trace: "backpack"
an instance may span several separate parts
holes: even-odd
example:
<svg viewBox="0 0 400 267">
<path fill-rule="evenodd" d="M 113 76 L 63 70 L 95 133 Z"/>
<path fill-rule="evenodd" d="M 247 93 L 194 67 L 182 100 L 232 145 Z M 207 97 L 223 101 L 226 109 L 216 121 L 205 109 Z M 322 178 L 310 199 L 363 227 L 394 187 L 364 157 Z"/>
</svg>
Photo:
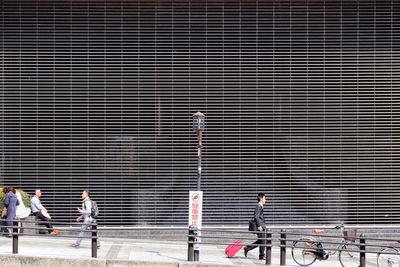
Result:
<svg viewBox="0 0 400 267">
<path fill-rule="evenodd" d="M 96 202 L 92 200 L 90 200 L 91 202 L 91 212 L 90 216 L 93 218 L 97 218 L 99 214 L 99 210 Z"/>
</svg>

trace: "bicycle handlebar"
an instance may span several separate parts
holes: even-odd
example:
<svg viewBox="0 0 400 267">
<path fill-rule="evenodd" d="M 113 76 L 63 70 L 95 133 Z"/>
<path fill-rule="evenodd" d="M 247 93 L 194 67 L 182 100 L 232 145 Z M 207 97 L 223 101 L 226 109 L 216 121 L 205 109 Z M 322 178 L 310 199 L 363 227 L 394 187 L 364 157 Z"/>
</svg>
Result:
<svg viewBox="0 0 400 267">
<path fill-rule="evenodd" d="M 335 226 L 333 229 L 337 230 L 340 229 L 344 229 L 344 224 L 342 223 L 340 224 Z"/>
</svg>

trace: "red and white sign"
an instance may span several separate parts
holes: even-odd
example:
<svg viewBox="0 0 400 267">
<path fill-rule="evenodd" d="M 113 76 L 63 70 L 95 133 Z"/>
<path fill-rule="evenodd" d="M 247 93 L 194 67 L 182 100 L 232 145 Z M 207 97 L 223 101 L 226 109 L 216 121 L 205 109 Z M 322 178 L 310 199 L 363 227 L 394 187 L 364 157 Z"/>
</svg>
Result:
<svg viewBox="0 0 400 267">
<path fill-rule="evenodd" d="M 201 191 L 190 191 L 189 212 L 189 227 L 193 227 L 199 229 L 201 229 L 202 225 L 202 206 L 203 192 Z M 194 250 L 200 250 L 201 236 L 201 231 L 197 229 L 197 235 L 195 238 Z"/>
<path fill-rule="evenodd" d="M 203 192 L 201 191 L 190 191 L 189 212 L 189 227 L 193 227 L 196 228 L 201 229 L 202 225 L 202 206 Z"/>
</svg>

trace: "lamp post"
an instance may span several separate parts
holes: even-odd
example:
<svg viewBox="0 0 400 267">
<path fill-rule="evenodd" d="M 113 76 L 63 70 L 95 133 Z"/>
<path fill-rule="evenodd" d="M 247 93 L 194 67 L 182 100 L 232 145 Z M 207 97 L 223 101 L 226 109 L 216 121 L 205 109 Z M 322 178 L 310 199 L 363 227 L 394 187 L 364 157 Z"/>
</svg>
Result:
<svg viewBox="0 0 400 267">
<path fill-rule="evenodd" d="M 202 140 L 202 134 L 204 130 L 205 126 L 205 115 L 199 111 L 193 114 L 193 129 L 197 135 L 198 164 L 197 173 L 197 191 L 190 191 L 190 197 L 189 226 L 193 227 L 198 229 L 194 233 L 195 237 L 195 241 L 193 255 L 194 261 L 199 261 L 200 249 L 201 236 L 202 218 L 202 201 L 203 195 L 201 189 L 201 180 L 202 168 L 201 164 L 202 158 L 202 147 L 203 149 Z"/>
<path fill-rule="evenodd" d="M 202 169 L 201 164 L 202 156 L 201 158 L 202 148 L 202 134 L 204 130 L 205 126 L 205 115 L 199 111 L 193 114 L 193 128 L 197 135 L 198 145 L 197 143 L 198 153 L 198 159 L 197 180 L 197 191 L 201 191 L 201 173 Z"/>
</svg>

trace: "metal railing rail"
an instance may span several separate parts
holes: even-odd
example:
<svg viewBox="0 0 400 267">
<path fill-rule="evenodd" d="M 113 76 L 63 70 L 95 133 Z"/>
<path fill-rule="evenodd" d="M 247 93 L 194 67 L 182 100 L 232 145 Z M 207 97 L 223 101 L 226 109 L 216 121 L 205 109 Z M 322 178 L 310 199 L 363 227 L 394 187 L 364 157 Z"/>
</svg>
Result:
<svg viewBox="0 0 400 267">
<path fill-rule="evenodd" d="M 278 225 L 268 225 L 268 228 L 272 230 L 278 230 L 284 229 L 289 230 L 293 229 L 297 230 L 302 229 L 307 229 L 311 230 L 316 229 L 332 229 L 336 224 L 327 224 L 321 225 L 317 224 L 313 225 L 291 224 L 280 224 Z M 360 230 L 365 229 L 394 229 L 398 230 L 399 229 L 398 225 L 368 225 L 364 224 L 360 225 L 354 224 L 347 225 L 346 223 L 346 229 L 356 229 Z M 205 226 L 203 225 L 201 230 L 226 230 L 226 229 L 235 231 L 244 229 L 248 226 L 244 225 L 240 225 L 234 226 L 229 225 L 223 226 L 215 226 L 209 225 Z M 187 230 L 187 226 L 182 227 Z"/>
<path fill-rule="evenodd" d="M 279 233 L 279 237 L 273 237 L 276 232 L 272 232 L 271 227 L 264 231 L 266 238 L 250 237 L 244 237 L 243 234 L 248 234 L 261 233 L 259 232 L 252 232 L 244 230 L 236 230 L 208 229 L 188 228 L 188 261 L 194 261 L 194 245 L 199 244 L 222 245 L 229 245 L 232 243 L 220 241 L 221 239 L 232 240 L 239 239 L 243 241 L 258 239 L 265 240 L 265 244 L 259 244 L 266 247 L 266 265 L 271 265 L 271 260 L 272 240 L 279 244 L 280 256 L 280 265 L 285 266 L 286 264 L 287 248 L 292 249 L 292 243 L 299 240 L 298 236 L 311 237 L 317 237 L 322 239 L 323 244 L 329 244 L 337 246 L 325 248 L 331 251 L 339 251 L 341 250 L 338 245 L 342 244 L 343 235 L 335 235 L 329 234 L 325 235 L 321 234 L 309 234 L 297 232 L 291 232 L 286 229 L 280 229 Z M 400 255 L 399 253 L 387 253 L 380 251 L 371 250 L 371 248 L 385 248 L 389 246 L 386 245 L 376 244 L 368 244 L 368 241 L 392 242 L 396 242 L 399 246 L 390 246 L 400 250 L 399 241 L 394 239 L 376 238 L 369 238 L 362 233 L 354 237 L 354 241 L 349 241 L 349 243 L 354 244 L 357 249 L 347 249 L 348 252 L 353 252 L 359 254 L 360 267 L 366 267 L 366 254 L 370 253 L 378 255 L 378 253 Z M 323 238 L 338 239 L 338 241 L 326 240 Z M 197 241 L 196 237 L 201 237 L 201 241 Z M 200 230 L 201 236 L 197 235 Z M 216 236 L 217 233 L 221 235 Z M 305 247 L 304 248 L 309 249 L 309 247 Z"/>
<path fill-rule="evenodd" d="M 269 228 L 262 232 L 266 235 L 263 238 L 253 237 L 244 238 L 243 235 L 239 236 L 240 235 L 232 235 L 235 234 L 245 234 L 254 233 L 252 234 L 261 233 L 256 231 L 253 232 L 241 230 L 228 230 L 206 229 L 201 229 L 201 236 L 198 235 L 199 229 L 195 228 L 189 228 L 188 239 L 188 258 L 187 256 L 188 261 L 197 261 L 200 259 L 195 259 L 194 252 L 194 245 L 197 244 L 223 245 L 230 245 L 230 243 L 226 242 L 203 241 L 199 242 L 195 239 L 198 237 L 201 237 L 202 240 L 212 240 L 219 239 L 219 240 L 223 238 L 232 240 L 237 239 L 254 241 L 256 239 L 261 240 L 265 240 L 265 244 L 260 244 L 260 246 L 266 247 L 266 251 L 265 264 L 270 266 L 272 257 L 272 232 Z M 224 233 L 230 235 L 222 236 L 210 236 L 206 235 L 207 232 L 214 233 Z M 246 243 L 242 245 L 249 245 L 252 243 Z"/>
<path fill-rule="evenodd" d="M 378 255 L 383 254 L 400 255 L 399 253 L 390 252 L 386 252 L 382 251 L 382 248 L 387 248 L 388 245 L 375 244 L 366 242 L 370 241 L 391 242 L 395 242 L 398 244 L 400 240 L 380 238 L 366 237 L 364 233 L 362 233 L 355 237 L 355 241 L 350 242 L 354 244 L 359 248 L 357 250 L 353 249 L 347 249 L 346 251 L 350 252 L 359 253 L 360 267 L 366 267 L 366 253 Z M 281 229 L 280 234 L 280 265 L 282 266 L 286 265 L 286 248 L 292 248 L 291 244 L 286 243 L 296 241 L 299 239 L 292 238 L 288 238 L 288 236 L 300 236 L 311 237 L 309 236 L 324 238 L 331 238 L 342 239 L 343 237 L 342 235 L 338 236 L 330 235 L 295 233 L 297 232 L 289 232 L 285 229 Z M 339 245 L 341 242 L 335 242 L 322 240 L 323 244 L 328 244 Z M 340 248 L 333 248 L 329 247 L 328 250 L 333 251 L 340 251 Z M 389 246 L 395 248 L 400 250 L 400 246 Z M 373 248 L 381 248 L 381 250 L 373 250 Z M 303 248 L 310 249 L 307 247 L 300 247 L 298 248 Z"/>
<path fill-rule="evenodd" d="M 78 222 L 58 221 L 54 220 L 46 221 L 37 220 L 31 221 L 15 219 L 12 227 L 8 227 L 5 225 L 2 226 L 5 228 L 13 228 L 11 239 L 12 238 L 12 254 L 18 254 L 19 244 L 19 236 L 39 237 L 43 237 L 43 234 L 33 233 L 29 233 L 24 230 L 43 230 L 47 231 L 58 230 L 64 231 L 71 234 L 46 235 L 47 237 L 54 238 L 69 238 L 74 239 L 78 238 L 78 234 L 83 223 L 84 222 Z M 90 228 L 83 231 L 85 233 L 89 233 L 89 236 L 85 235 L 81 238 L 91 240 L 91 257 L 97 258 L 97 253 L 98 235 L 99 229 L 97 222 L 90 223 Z M 156 230 L 161 230 L 176 231 L 187 230 L 187 227 L 178 228 L 174 227 L 161 227 L 157 228 L 151 227 L 133 227 L 131 228 L 139 231 Z M 125 227 L 121 229 L 120 227 L 107 227 L 100 229 L 103 231 L 114 231 L 119 230 L 126 231 Z M 53 228 L 48 228 L 44 225 L 47 223 L 51 223 L 53 226 Z M 0 222 L 7 222 L 7 219 L 0 219 Z M 28 223 L 37 226 L 26 226 L 26 223 Z M 19 229 L 23 231 L 23 233 L 19 233 Z M 73 235 L 74 232 L 77 235 Z M 182 233 L 182 237 L 185 235 Z"/>
<path fill-rule="evenodd" d="M 286 265 L 286 258 L 287 248 L 293 248 L 292 242 L 299 240 L 299 236 L 310 237 L 317 237 L 322 239 L 323 244 L 340 245 L 344 235 L 320 234 L 308 234 L 295 231 L 291 232 L 281 228 L 279 232 L 273 232 L 271 228 L 266 229 L 262 232 L 265 236 L 259 238 L 248 234 L 257 234 L 261 231 L 234 230 L 230 229 L 206 228 L 201 229 L 193 228 L 185 228 L 188 232 L 187 237 L 188 253 L 187 257 L 188 261 L 200 260 L 194 258 L 194 247 L 196 244 L 227 245 L 232 243 L 226 240 L 233 240 L 237 239 L 246 241 L 246 245 L 250 244 L 255 240 L 264 240 L 263 244 L 257 244 L 266 248 L 266 254 L 265 265 L 271 265 L 273 241 L 279 244 L 280 256 L 280 266 Z M 349 241 L 350 243 L 355 244 L 358 249 L 348 249 L 349 252 L 359 253 L 360 267 L 366 267 L 366 253 L 377 254 L 388 254 L 399 255 L 399 253 L 381 251 L 385 247 L 397 248 L 400 252 L 400 247 L 399 240 L 394 239 L 367 237 L 363 234 L 356 236 L 354 241 Z M 37 230 L 54 230 L 57 228 L 44 228 L 45 221 L 33 221 L 31 222 L 41 226 L 23 226 L 26 221 L 14 220 L 12 239 L 12 254 L 18 254 L 19 236 L 44 236 L 40 234 L 27 233 L 19 234 L 18 230 L 28 229 Z M 91 240 L 91 256 L 96 259 L 97 255 L 98 227 L 97 223 L 91 223 L 91 228 L 83 231 L 91 234 L 91 236 L 84 236 L 83 238 Z M 64 226 L 66 231 L 79 233 L 81 230 L 73 226 L 81 226 L 82 223 L 59 221 L 51 220 L 50 224 Z M 52 237 L 77 238 L 77 235 L 65 234 L 59 235 L 49 235 Z M 101 230 L 126 230 L 125 228 L 111 227 L 109 228 L 104 228 Z M 135 230 L 154 230 L 154 227 L 143 227 L 139 229 L 135 227 Z M 326 247 L 331 251 L 340 251 L 340 247 Z M 161 227 L 158 229 L 173 230 L 182 230 L 178 228 Z M 391 243 L 396 243 L 398 246 L 383 245 L 382 242 Z M 340 241 L 324 240 L 326 238 L 335 240 L 340 238 Z M 23 223 L 22 225 L 18 225 L 19 221 Z M 4 222 L 8 220 L 0 220 Z M 248 243 L 250 239 L 252 242 Z"/>
<path fill-rule="evenodd" d="M 18 254 L 19 242 L 19 236 L 44 236 L 41 234 L 34 234 L 23 232 L 25 233 L 18 233 L 18 230 L 29 230 L 27 229 L 36 230 L 42 230 L 46 229 L 46 231 L 51 230 L 58 230 L 54 228 L 44 228 L 43 226 L 32 226 L 24 227 L 23 224 L 17 225 L 21 222 L 25 222 L 27 221 L 15 220 L 14 219 L 12 227 L 2 226 L 6 228 L 13 228 L 12 235 L 12 254 Z M 91 239 L 91 257 L 97 258 L 97 244 L 98 236 L 97 223 L 94 222 L 90 224 L 91 229 L 83 230 L 83 232 L 91 233 L 91 236 L 88 237 L 84 236 L 81 238 L 87 239 Z M 81 225 L 84 223 L 76 223 L 58 222 L 53 220 L 49 222 L 53 225 Z M 55 238 L 59 237 L 68 238 L 77 238 L 77 235 L 66 235 L 60 234 L 58 235 L 49 235 L 50 237 Z M 67 230 L 70 232 L 76 232 L 78 233 L 82 231 L 78 229 L 71 228 Z M 42 225 L 46 221 L 31 221 L 38 225 Z M 0 222 L 5 222 L 8 220 L 1 219 Z"/>
</svg>

